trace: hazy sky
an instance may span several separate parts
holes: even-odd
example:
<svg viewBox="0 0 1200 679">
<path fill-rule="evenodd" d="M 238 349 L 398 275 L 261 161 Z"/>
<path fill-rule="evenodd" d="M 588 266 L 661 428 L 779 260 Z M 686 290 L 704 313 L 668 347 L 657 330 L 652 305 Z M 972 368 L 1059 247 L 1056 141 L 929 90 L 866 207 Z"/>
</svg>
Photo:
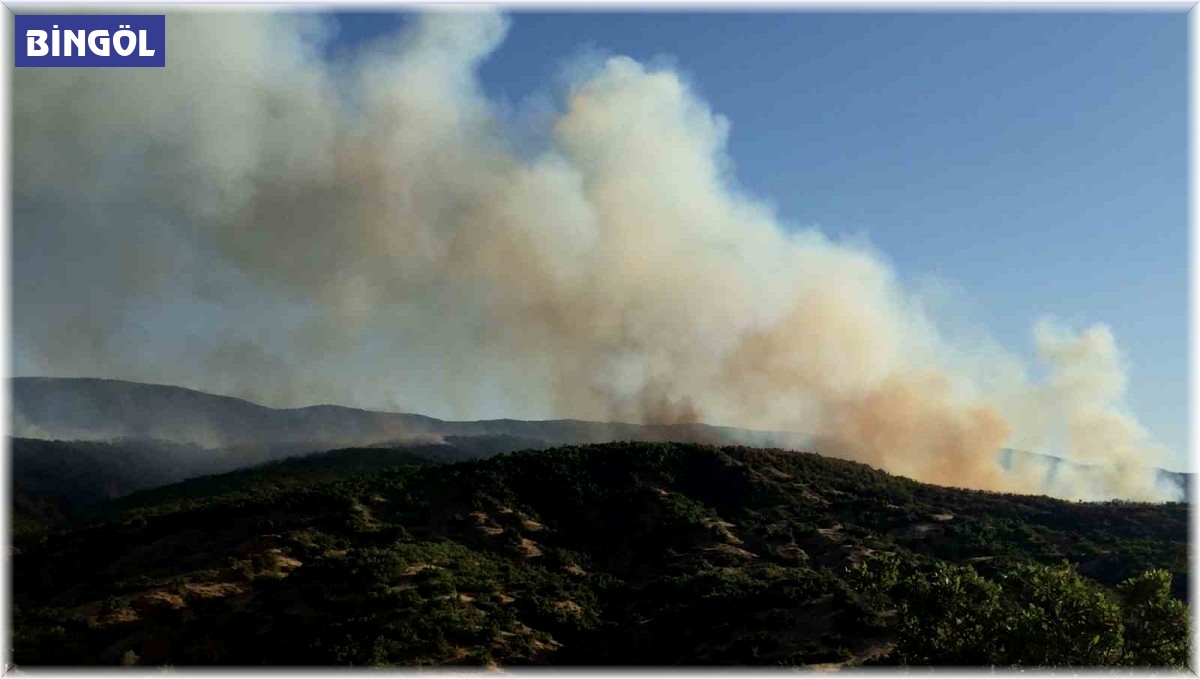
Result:
<svg viewBox="0 0 1200 679">
<path fill-rule="evenodd" d="M 1077 326 L 1099 321 L 1109 323 L 1130 364 L 1129 404 L 1145 425 L 1187 465 L 1187 27 L 1184 13 L 895 14 L 849 13 L 668 14 L 514 14 L 507 41 L 482 67 L 483 84 L 491 96 L 511 102 L 519 123 L 527 123 L 564 69 L 583 55 L 625 54 L 646 62 L 667 62 L 690 76 L 696 89 L 732 124 L 729 147 L 742 188 L 776 205 L 782 220 L 800 226 L 816 225 L 830 235 L 861 234 L 913 284 L 943 287 L 949 308 L 987 328 L 997 340 L 1035 365 L 1028 326 L 1047 313 Z M 404 19 L 393 15 L 339 15 L 338 49 L 393 31 Z"/>
<path fill-rule="evenodd" d="M 1129 375 L 1128 406 L 1154 438 L 1175 451 L 1165 467 L 1187 468 L 1186 18 L 1184 14 L 975 13 L 513 14 L 508 20 L 428 21 L 395 57 L 401 14 L 338 14 L 333 41 L 307 40 L 307 28 L 264 17 L 212 23 L 178 20 L 168 69 L 156 73 L 23 71 L 16 75 L 14 247 L 14 373 L 107 376 L 174 382 L 289 406 L 321 401 L 466 418 L 547 416 L 548 392 L 512 387 L 541 377 L 509 359 L 536 360 L 538 341 L 565 342 L 556 371 L 583 362 L 591 372 L 565 381 L 585 387 L 654 371 L 612 372 L 604 338 L 570 337 L 589 328 L 578 318 L 544 337 L 523 335 L 539 318 L 488 327 L 472 305 L 506 297 L 572 306 L 575 294 L 596 305 L 638 280 L 571 249 L 601 203 L 573 204 L 579 172 L 621 186 L 595 237 L 632 237 L 607 243 L 619 254 L 630 248 L 667 264 L 659 283 L 631 290 L 649 305 L 700 295 L 696 308 L 675 317 L 669 305 L 647 315 L 642 342 L 688 359 L 665 363 L 676 396 L 704 390 L 687 377 L 711 364 L 704 351 L 725 351 L 713 333 L 743 326 L 705 324 L 725 312 L 754 327 L 757 311 L 774 313 L 797 281 L 847 294 L 888 271 L 857 257 L 862 246 L 884 259 L 942 327 L 931 335 L 902 304 L 843 304 L 845 328 L 811 313 L 774 352 L 805 363 L 804 342 L 828 374 L 856 348 L 810 335 L 861 327 L 893 339 L 877 357 L 920 368 L 905 333 L 957 348 L 947 362 L 995 355 L 985 344 L 993 338 L 1033 370 L 1021 393 L 1041 399 L 1047 347 L 1066 365 L 1100 359 L 1095 401 L 1044 403 L 1011 415 L 1020 421 L 1058 406 L 1124 428 L 1119 386 Z M 550 273 L 570 261 L 613 288 L 563 289 L 563 299 L 543 300 L 500 265 L 527 257 Z M 446 238 L 485 283 L 460 300 L 453 267 L 441 272 L 401 241 L 412 235 Z M 1111 339 L 1102 328 L 1080 336 L 1044 334 L 1040 357 L 1030 329 L 1047 316 L 1077 331 L 1107 323 L 1129 364 L 1124 372 L 1110 365 Z M 805 252 L 813 226 L 840 244 L 787 270 L 771 258 Z M 616 102 L 633 117 L 592 118 L 587 103 Z M 468 219 L 461 239 L 456 209 L 479 204 L 491 220 Z M 707 184 L 709 157 L 733 164 L 716 185 Z M 618 296 L 611 310 L 628 325 L 640 308 Z M 869 264 L 865 271 L 827 274 L 819 263 Z M 627 143 L 618 168 L 588 164 Z M 798 234 L 795 244 L 772 240 L 775 222 Z M 753 204 L 733 195 L 747 194 L 775 209 L 769 220 Z M 589 93 L 563 113 L 567 87 Z M 649 167 L 685 170 L 663 183 Z M 714 263 L 684 254 L 683 245 L 712 255 Z M 1109 431 L 1076 416 L 1075 429 Z M 529 249 L 496 254 L 534 235 Z M 755 250 L 766 238 L 787 252 Z M 428 212 L 387 212 L 412 203 Z M 721 403 L 702 413 L 720 420 Z M 720 289 L 723 279 L 750 286 Z"/>
</svg>

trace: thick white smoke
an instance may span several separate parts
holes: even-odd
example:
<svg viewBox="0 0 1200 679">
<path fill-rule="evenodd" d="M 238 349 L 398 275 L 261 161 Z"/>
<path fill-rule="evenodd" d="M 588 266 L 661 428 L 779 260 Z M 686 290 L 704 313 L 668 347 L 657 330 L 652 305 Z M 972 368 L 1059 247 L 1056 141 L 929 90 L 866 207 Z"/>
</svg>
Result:
<svg viewBox="0 0 1200 679">
<path fill-rule="evenodd" d="M 1111 335 L 1101 326 L 1079 334 L 1039 325 L 1036 339 L 1051 372 L 1045 384 L 1026 381 L 1015 359 L 952 345 L 878 254 L 810 231 L 786 230 L 768 208 L 737 190 L 724 152 L 730 124 L 694 95 L 677 73 L 616 56 L 587 71 L 570 85 L 541 152 L 517 154 L 502 118 L 477 83 L 477 67 L 503 40 L 508 21 L 497 13 L 429 13 L 352 61 L 329 62 L 321 53 L 330 28 L 314 16 L 192 13 L 168 16 L 167 69 L 92 70 L 18 69 L 14 76 L 14 331 L 18 357 L 44 374 L 84 374 L 181 383 L 283 404 L 331 401 L 455 416 L 560 417 L 664 423 L 694 421 L 816 434 L 824 449 L 929 482 L 1079 497 L 1164 498 L 1146 467 L 1159 461 L 1159 450 L 1121 406 L 1125 378 Z M 1103 467 L 1070 477 L 996 463 L 996 451 L 1010 441 L 1053 442 L 1073 460 Z"/>
</svg>

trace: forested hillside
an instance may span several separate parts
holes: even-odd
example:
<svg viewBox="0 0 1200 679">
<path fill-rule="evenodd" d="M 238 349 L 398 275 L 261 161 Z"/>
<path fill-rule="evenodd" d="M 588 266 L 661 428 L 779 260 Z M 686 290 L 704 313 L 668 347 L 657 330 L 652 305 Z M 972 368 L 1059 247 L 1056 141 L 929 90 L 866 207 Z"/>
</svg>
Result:
<svg viewBox="0 0 1200 679">
<path fill-rule="evenodd" d="M 654 425 L 572 420 L 518 420 L 446 421 L 415 414 L 379 412 L 330 405 L 275 409 L 239 399 L 172 386 L 87 378 L 15 378 L 11 380 L 13 404 L 13 476 L 21 521 L 51 522 L 73 512 L 134 491 L 316 452 L 349 447 L 410 448 L 422 456 L 445 462 L 518 451 L 621 441 L 674 442 L 811 450 L 828 454 L 840 449 L 835 443 L 798 432 L 762 431 L 693 423 Z M 1007 470 L 1015 461 L 1046 470 L 1047 479 L 1064 469 L 1086 475 L 1095 471 L 1085 464 L 1033 452 L 998 449 L 997 464 Z M 1156 472 L 1164 488 L 1179 487 L 1179 499 L 1186 498 L 1186 475 L 1161 469 Z"/>
<path fill-rule="evenodd" d="M 843 666 L 880 664 L 1089 665 L 1182 665 L 1187 659 L 1188 512 L 1185 504 L 1082 503 L 943 488 L 885 474 L 863 465 L 804 453 L 666 443 L 613 443 L 435 465 L 410 452 L 336 451 L 137 493 L 106 505 L 83 524 L 20 533 L 13 548 L 13 640 L 17 664 L 264 664 L 399 665 L 427 664 L 769 664 Z"/>
</svg>

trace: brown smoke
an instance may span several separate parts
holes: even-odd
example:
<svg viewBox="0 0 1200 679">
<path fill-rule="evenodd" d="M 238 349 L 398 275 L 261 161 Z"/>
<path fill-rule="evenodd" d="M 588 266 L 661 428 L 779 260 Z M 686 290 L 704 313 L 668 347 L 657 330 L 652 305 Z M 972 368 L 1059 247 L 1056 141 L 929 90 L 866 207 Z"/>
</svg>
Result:
<svg viewBox="0 0 1200 679">
<path fill-rule="evenodd" d="M 1072 457 L 1118 471 L 1153 462 L 1153 445 L 1120 404 L 1125 382 L 1115 347 L 1104 329 L 1037 335 L 1053 375 L 1047 385 L 1013 374 L 1000 389 L 987 374 L 1013 358 L 971 357 L 971 348 L 953 347 L 880 257 L 866 248 L 783 226 L 768 207 L 739 191 L 724 151 L 731 125 L 699 100 L 677 73 L 617 56 L 582 70 L 568 88 L 541 149 L 517 152 L 505 121 L 477 84 L 476 69 L 503 39 L 508 23 L 499 14 L 453 12 L 418 16 L 403 35 L 381 41 L 354 60 L 330 64 L 319 55 L 328 30 L 317 17 L 263 14 L 176 13 L 168 17 L 168 68 L 79 73 L 23 68 L 14 74 L 15 340 L 24 362 L 44 374 L 78 373 L 173 382 L 249 395 L 279 405 L 327 401 L 414 410 L 447 417 L 564 417 L 666 424 L 699 422 L 810 433 L 830 451 L 924 480 L 955 485 L 1090 497 L 1125 495 L 1160 497 L 1151 480 L 1129 485 L 1123 472 L 1046 484 L 1041 470 L 1001 469 L 995 451 L 1013 439 L 1050 442 L 1042 430 L 1065 424 Z M 59 280 L 36 277 L 46 270 L 65 272 Z"/>
</svg>

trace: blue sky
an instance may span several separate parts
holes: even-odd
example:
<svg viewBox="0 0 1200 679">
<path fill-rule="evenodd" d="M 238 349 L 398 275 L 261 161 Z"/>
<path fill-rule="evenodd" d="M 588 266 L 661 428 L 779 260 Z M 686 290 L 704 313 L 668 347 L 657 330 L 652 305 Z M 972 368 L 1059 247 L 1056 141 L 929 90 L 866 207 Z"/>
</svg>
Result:
<svg viewBox="0 0 1200 679">
<path fill-rule="evenodd" d="M 988 330 L 1003 345 L 1035 365 L 1030 327 L 1036 319 L 1050 314 L 1078 328 L 1100 321 L 1110 324 L 1132 367 L 1128 404 L 1150 431 L 1177 453 L 1177 468 L 1190 467 L 1187 461 L 1187 25 L 1184 13 L 941 13 L 549 14 L 516 12 L 504 46 L 483 65 L 481 77 L 488 94 L 520 110 L 534 99 L 551 95 L 565 65 L 583 53 L 622 54 L 653 63 L 669 63 L 686 74 L 701 96 L 732 123 L 729 151 L 742 189 L 775 205 L 782 221 L 797 226 L 817 226 L 830 235 L 864 235 L 912 285 L 936 284 L 954 292 L 949 305 Z M 342 13 L 337 48 L 351 50 L 360 41 L 397 30 L 403 16 Z"/>
</svg>

